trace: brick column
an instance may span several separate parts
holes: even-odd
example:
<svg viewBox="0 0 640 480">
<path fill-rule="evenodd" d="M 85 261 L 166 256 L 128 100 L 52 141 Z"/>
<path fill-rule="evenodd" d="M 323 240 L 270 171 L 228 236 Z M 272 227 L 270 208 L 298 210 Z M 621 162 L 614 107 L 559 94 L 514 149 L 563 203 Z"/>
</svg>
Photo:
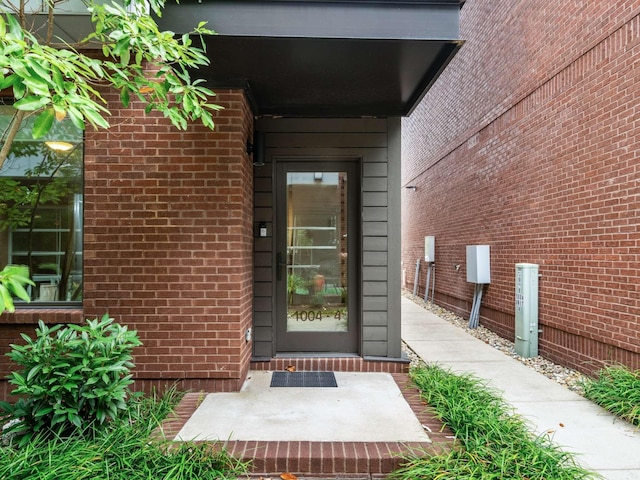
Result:
<svg viewBox="0 0 640 480">
<path fill-rule="evenodd" d="M 196 124 L 180 132 L 159 114 L 146 114 L 138 103 L 123 109 L 115 95 L 107 95 L 112 113 L 110 130 L 87 133 L 85 156 L 85 188 L 84 307 L 86 316 L 93 317 L 107 312 L 119 322 L 137 330 L 144 345 L 136 350 L 134 374 L 139 388 L 165 387 L 180 379 L 182 388 L 211 391 L 238 390 L 246 375 L 251 354 L 250 343 L 245 341 L 245 331 L 251 324 L 252 294 L 252 162 L 246 151 L 246 140 L 252 138 L 253 117 L 242 91 L 221 91 L 214 100 L 226 108 L 217 117 L 214 132 Z"/>
</svg>

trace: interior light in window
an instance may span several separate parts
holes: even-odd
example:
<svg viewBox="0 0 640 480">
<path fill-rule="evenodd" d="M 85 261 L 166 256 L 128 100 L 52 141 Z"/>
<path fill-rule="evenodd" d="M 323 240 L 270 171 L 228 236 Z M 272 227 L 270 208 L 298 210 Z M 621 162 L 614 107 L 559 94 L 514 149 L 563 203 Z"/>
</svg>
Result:
<svg viewBox="0 0 640 480">
<path fill-rule="evenodd" d="M 45 144 L 51 149 L 55 151 L 58 151 L 63 152 L 71 150 L 74 146 L 72 143 L 61 141 L 46 141 Z"/>
</svg>

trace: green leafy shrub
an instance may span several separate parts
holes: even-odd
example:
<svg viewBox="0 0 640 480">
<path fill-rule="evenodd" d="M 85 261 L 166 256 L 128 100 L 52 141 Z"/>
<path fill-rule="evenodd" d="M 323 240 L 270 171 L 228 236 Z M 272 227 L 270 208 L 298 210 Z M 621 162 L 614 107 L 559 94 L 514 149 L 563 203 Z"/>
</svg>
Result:
<svg viewBox="0 0 640 480">
<path fill-rule="evenodd" d="M 640 370 L 633 371 L 623 366 L 611 366 L 601 370 L 596 378 L 586 381 L 584 385 L 584 392 L 586 397 L 609 411 L 615 415 L 637 426 L 640 426 Z"/>
<path fill-rule="evenodd" d="M 0 408 L 12 417 L 21 420 L 10 429 L 20 437 L 23 443 L 36 434 L 64 436 L 74 432 L 88 431 L 89 427 L 101 429 L 126 409 L 126 399 L 129 394 L 129 385 L 133 383 L 131 373 L 133 348 L 141 344 L 136 333 L 116 323 L 106 315 L 101 319 L 87 320 L 87 325 L 57 325 L 49 328 L 40 320 L 35 340 L 24 334 L 25 345 L 11 345 L 12 349 L 7 355 L 23 369 L 10 374 L 9 382 L 17 387 L 11 393 L 23 397 L 13 405 L 0 401 Z"/>
</svg>

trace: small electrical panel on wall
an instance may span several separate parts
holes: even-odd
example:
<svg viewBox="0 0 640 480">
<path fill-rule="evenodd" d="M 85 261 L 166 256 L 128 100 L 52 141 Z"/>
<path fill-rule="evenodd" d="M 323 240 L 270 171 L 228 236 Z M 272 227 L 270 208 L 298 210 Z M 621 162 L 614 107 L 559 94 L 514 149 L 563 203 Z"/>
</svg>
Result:
<svg viewBox="0 0 640 480">
<path fill-rule="evenodd" d="M 435 236 L 425 236 L 425 262 L 430 263 L 435 262 Z"/>
<path fill-rule="evenodd" d="M 466 247 L 467 273 L 467 282 L 477 284 L 490 284 L 490 245 L 471 245 Z"/>
<path fill-rule="evenodd" d="M 272 224 L 269 222 L 256 222 L 254 226 L 254 233 L 255 237 L 260 238 L 272 237 Z"/>
</svg>

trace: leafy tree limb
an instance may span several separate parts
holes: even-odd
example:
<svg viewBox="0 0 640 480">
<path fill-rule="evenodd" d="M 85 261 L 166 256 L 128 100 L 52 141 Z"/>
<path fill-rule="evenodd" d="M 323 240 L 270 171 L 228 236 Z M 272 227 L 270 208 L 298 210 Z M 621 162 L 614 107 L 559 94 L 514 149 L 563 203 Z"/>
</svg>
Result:
<svg viewBox="0 0 640 480">
<path fill-rule="evenodd" d="M 203 81 L 192 79 L 189 72 L 209 63 L 203 37 L 214 33 L 201 21 L 192 31 L 179 36 L 170 31 L 161 31 L 149 10 L 160 16 L 166 0 L 127 0 L 121 5 L 114 2 L 100 5 L 90 0 L 86 4 L 94 30 L 77 45 L 54 45 L 50 28 L 53 24 L 55 8 L 64 2 L 48 1 L 48 32 L 43 40 L 29 29 L 24 1 L 17 9 L 16 15 L 0 13 L 0 90 L 11 89 L 14 99 L 14 117 L 9 127 L 2 135 L 3 146 L 0 150 L 0 169 L 6 159 L 18 129 L 26 115 L 36 115 L 32 131 L 33 139 L 42 138 L 50 131 L 54 123 L 68 117 L 78 129 L 84 129 L 87 123 L 95 128 L 109 128 L 107 103 L 101 94 L 102 88 L 111 87 L 119 91 L 122 105 L 129 106 L 132 95 L 144 104 L 146 113 L 155 110 L 161 112 L 177 128 L 186 129 L 189 121 L 199 121 L 209 128 L 214 128 L 213 113 L 223 107 L 211 102 L 215 94 L 203 85 Z M 97 43 L 101 46 L 102 58 L 85 52 Z"/>
<path fill-rule="evenodd" d="M 13 300 L 14 295 L 23 300 L 30 301 L 29 295 L 24 286 L 27 285 L 35 286 L 34 282 L 30 280 L 29 275 L 28 268 L 24 266 L 9 265 L 0 271 L 0 296 L 2 300 L 0 304 L 0 316 L 5 310 L 11 313 L 15 311 Z"/>
</svg>

